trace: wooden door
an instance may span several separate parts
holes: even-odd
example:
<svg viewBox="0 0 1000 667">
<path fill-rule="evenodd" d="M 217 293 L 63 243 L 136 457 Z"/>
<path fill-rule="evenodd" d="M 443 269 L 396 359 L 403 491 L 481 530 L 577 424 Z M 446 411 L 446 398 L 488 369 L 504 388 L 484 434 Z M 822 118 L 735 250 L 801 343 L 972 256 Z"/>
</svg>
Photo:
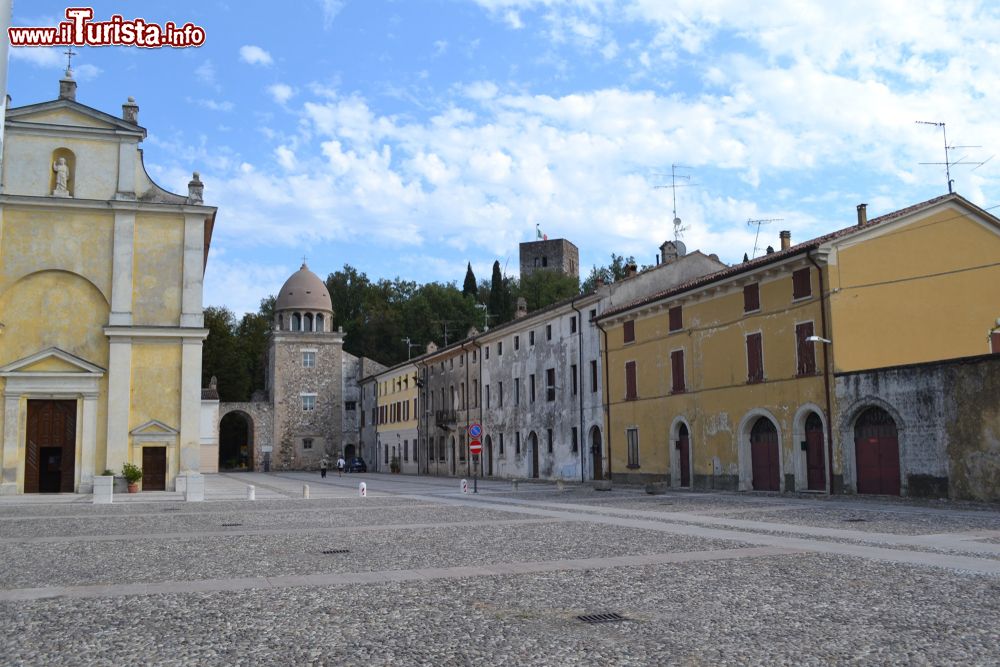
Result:
<svg viewBox="0 0 1000 667">
<path fill-rule="evenodd" d="M 142 482 L 142 489 L 145 491 L 161 491 L 165 490 L 166 475 L 166 447 L 151 447 L 147 446 L 142 448 L 142 469 L 143 473 Z"/>
<path fill-rule="evenodd" d="M 487 476 L 492 477 L 493 475 L 493 445 L 491 436 L 487 435 L 485 439 L 485 456 L 487 464 Z"/>
<path fill-rule="evenodd" d="M 866 410 L 859 418 L 855 426 L 855 443 L 858 493 L 890 495 L 900 495 L 901 488 L 898 434 L 894 420 L 884 409 L 873 407 Z"/>
<path fill-rule="evenodd" d="M 676 444 L 678 452 L 678 458 L 680 470 L 680 487 L 685 488 L 689 488 L 691 484 L 690 477 L 690 450 L 689 435 L 687 426 L 682 424 L 679 430 L 678 439 Z"/>
<path fill-rule="evenodd" d="M 754 425 L 751 432 L 752 488 L 756 490 L 773 491 L 780 491 L 780 474 L 778 441 L 776 428 L 768 418 L 760 417 Z"/>
<path fill-rule="evenodd" d="M 592 447 L 591 447 L 593 462 L 593 475 L 595 480 L 603 480 L 603 466 L 601 446 L 601 440 L 600 431 L 595 427 L 591 430 L 592 436 Z"/>
<path fill-rule="evenodd" d="M 807 480 L 807 489 L 817 491 L 826 490 L 826 476 L 824 452 L 824 440 L 822 423 L 817 413 L 811 413 L 805 422 L 805 433 Z"/>
<path fill-rule="evenodd" d="M 51 492 L 74 492 L 75 479 L 76 421 L 77 401 L 29 400 L 27 408 L 26 447 L 24 493 Z"/>
</svg>

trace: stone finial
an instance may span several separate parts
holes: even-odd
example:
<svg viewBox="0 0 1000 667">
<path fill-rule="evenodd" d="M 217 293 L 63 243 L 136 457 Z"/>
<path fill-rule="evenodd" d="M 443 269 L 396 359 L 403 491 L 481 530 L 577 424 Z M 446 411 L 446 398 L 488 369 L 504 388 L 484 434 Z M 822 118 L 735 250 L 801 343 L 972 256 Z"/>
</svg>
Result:
<svg viewBox="0 0 1000 667">
<path fill-rule="evenodd" d="M 516 305 L 515 319 L 519 319 L 525 317 L 527 314 L 527 303 L 525 297 L 518 297 Z"/>
<path fill-rule="evenodd" d="M 188 185 L 189 192 L 187 199 L 187 203 L 192 204 L 203 204 L 203 199 L 204 185 L 201 181 L 199 172 L 194 172 L 191 180 Z"/>
<path fill-rule="evenodd" d="M 129 96 L 126 103 L 122 105 L 122 118 L 127 122 L 135 124 L 138 124 L 138 114 L 139 108 L 135 101 L 135 97 Z"/>
<path fill-rule="evenodd" d="M 72 70 L 67 68 L 64 76 L 59 82 L 59 99 L 66 99 L 74 101 L 76 100 L 76 94 L 77 84 L 72 77 Z"/>
<path fill-rule="evenodd" d="M 218 382 L 217 377 L 213 375 L 210 379 L 209 386 L 210 389 L 217 389 Z"/>
</svg>

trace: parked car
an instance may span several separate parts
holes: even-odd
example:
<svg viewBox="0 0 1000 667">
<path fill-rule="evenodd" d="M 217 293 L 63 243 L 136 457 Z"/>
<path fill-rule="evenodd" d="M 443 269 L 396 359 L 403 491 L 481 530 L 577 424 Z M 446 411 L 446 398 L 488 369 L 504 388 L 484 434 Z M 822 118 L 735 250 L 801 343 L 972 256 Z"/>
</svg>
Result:
<svg viewBox="0 0 1000 667">
<path fill-rule="evenodd" d="M 355 457 L 350 460 L 347 465 L 347 472 L 352 472 L 367 473 L 367 466 L 363 458 L 359 457 Z"/>
</svg>

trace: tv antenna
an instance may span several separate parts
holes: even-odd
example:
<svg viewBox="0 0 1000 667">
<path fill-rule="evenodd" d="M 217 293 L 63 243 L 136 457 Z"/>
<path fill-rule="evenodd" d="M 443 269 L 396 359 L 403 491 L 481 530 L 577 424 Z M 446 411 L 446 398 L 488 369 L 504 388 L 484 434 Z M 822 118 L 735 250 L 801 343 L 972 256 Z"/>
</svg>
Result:
<svg viewBox="0 0 1000 667">
<path fill-rule="evenodd" d="M 677 169 L 692 169 L 692 167 L 683 165 L 671 164 L 671 184 L 656 185 L 653 189 L 664 189 L 668 188 L 672 190 L 673 216 L 674 236 L 675 242 L 680 241 L 683 232 L 689 228 L 682 226 L 682 220 L 677 216 L 676 196 L 677 188 L 682 187 L 691 187 L 690 179 L 690 175 L 677 173 Z M 677 183 L 678 179 L 689 181 L 687 183 Z"/>
<path fill-rule="evenodd" d="M 411 352 L 412 348 L 417 347 L 421 347 L 420 343 L 411 343 L 411 339 L 408 337 L 404 337 L 399 340 L 406 343 L 407 347 L 408 362 L 411 358 Z"/>
<path fill-rule="evenodd" d="M 748 219 L 746 223 L 748 227 L 756 226 L 756 232 L 754 244 L 752 252 L 752 258 L 756 256 L 756 252 L 760 249 L 758 245 L 759 235 L 761 226 L 774 222 L 784 220 L 779 218 L 777 219 L 773 218 L 771 219 Z"/>
<path fill-rule="evenodd" d="M 945 122 L 920 121 L 914 121 L 918 124 L 929 125 L 942 128 L 943 141 L 945 152 L 945 162 L 921 162 L 920 165 L 942 165 L 946 167 L 946 175 L 949 194 L 953 193 L 953 189 L 954 179 L 951 178 L 950 171 L 950 167 L 959 165 L 968 166 L 972 165 L 974 171 L 991 160 L 993 155 L 981 162 L 966 162 L 967 154 L 956 160 L 951 160 L 951 151 L 961 149 L 980 148 L 983 146 L 975 145 L 949 145 L 947 139 Z"/>
<path fill-rule="evenodd" d="M 444 347 L 447 347 L 448 343 L 448 333 L 449 335 L 448 324 L 452 323 L 456 320 L 433 320 L 433 323 L 442 325 L 443 329 L 444 339 Z"/>
</svg>

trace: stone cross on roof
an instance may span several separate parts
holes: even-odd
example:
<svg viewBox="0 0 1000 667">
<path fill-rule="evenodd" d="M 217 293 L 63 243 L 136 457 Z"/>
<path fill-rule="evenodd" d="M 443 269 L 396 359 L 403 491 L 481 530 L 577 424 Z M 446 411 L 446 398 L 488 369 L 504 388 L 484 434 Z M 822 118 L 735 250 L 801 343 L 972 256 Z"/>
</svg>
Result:
<svg viewBox="0 0 1000 667">
<path fill-rule="evenodd" d="M 73 56 L 77 55 L 77 52 L 73 51 L 70 46 L 66 51 L 62 52 L 67 56 L 67 72 L 71 72 L 71 60 Z"/>
</svg>

